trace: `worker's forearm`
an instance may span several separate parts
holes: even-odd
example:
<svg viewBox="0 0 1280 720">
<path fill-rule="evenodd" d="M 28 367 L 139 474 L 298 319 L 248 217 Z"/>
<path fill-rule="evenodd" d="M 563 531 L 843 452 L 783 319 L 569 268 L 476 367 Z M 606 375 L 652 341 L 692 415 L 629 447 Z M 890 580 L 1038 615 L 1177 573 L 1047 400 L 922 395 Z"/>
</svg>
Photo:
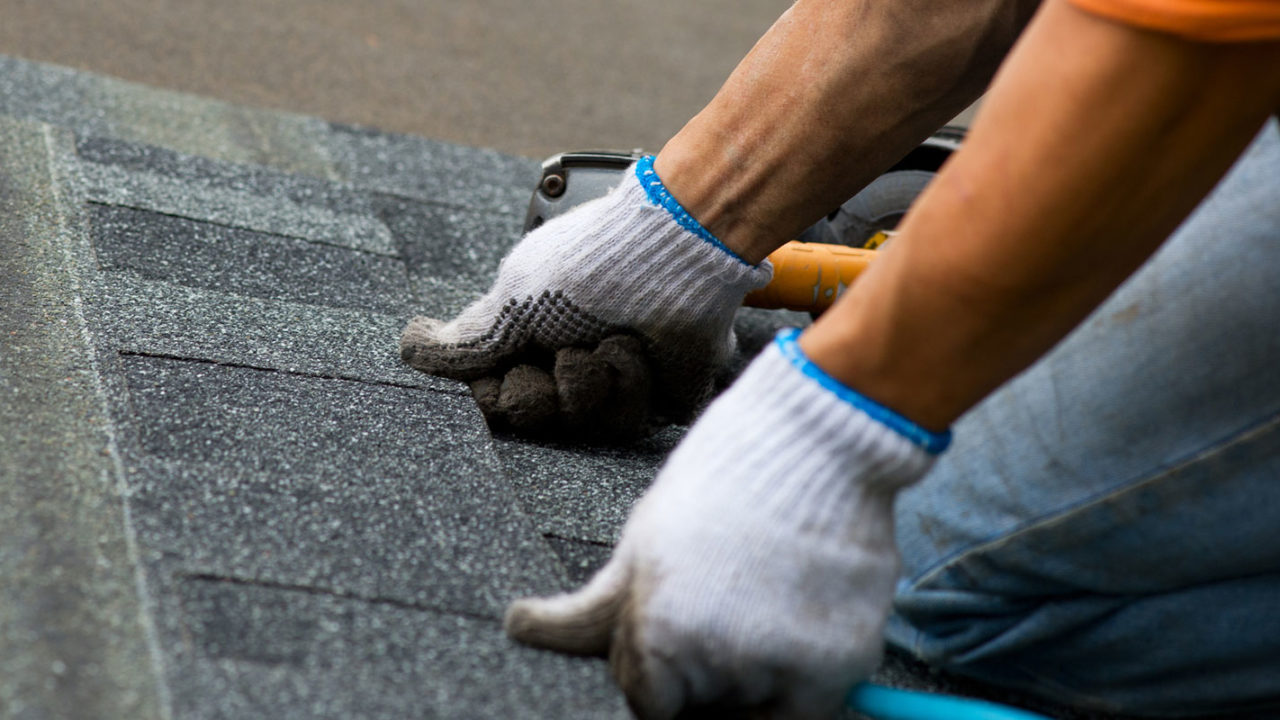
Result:
<svg viewBox="0 0 1280 720">
<path fill-rule="evenodd" d="M 818 365 L 860 391 L 930 428 L 944 428 L 985 395 L 1047 351 L 1136 269 L 1214 185 L 1280 101 L 1280 44 L 1203 45 L 1137 30 L 1086 14 L 1060 0 L 1049 0 L 1001 69 L 965 144 L 909 213 L 890 249 L 802 339 L 801 346 Z"/>
<path fill-rule="evenodd" d="M 977 97 L 1031 13 L 1037 0 L 798 0 L 757 44 L 709 105 L 662 149 L 655 166 L 670 191 L 702 224 L 747 260 L 756 262 L 846 200 Z"/>
</svg>

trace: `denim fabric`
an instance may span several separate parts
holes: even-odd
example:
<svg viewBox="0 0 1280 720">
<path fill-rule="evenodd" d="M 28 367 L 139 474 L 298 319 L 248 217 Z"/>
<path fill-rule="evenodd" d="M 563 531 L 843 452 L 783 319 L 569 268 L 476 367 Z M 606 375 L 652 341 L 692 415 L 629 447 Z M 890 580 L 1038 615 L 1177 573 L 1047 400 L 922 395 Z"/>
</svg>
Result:
<svg viewBox="0 0 1280 720">
<path fill-rule="evenodd" d="M 935 665 L 979 679 L 1031 691 L 1057 700 L 1112 711 L 1172 716 L 1231 711 L 1280 702 L 1280 130 L 1273 119 L 1223 182 L 1149 262 L 1050 354 L 966 415 L 955 427 L 954 444 L 924 481 L 901 496 L 896 519 L 905 572 L 888 632 L 890 642 Z"/>
</svg>

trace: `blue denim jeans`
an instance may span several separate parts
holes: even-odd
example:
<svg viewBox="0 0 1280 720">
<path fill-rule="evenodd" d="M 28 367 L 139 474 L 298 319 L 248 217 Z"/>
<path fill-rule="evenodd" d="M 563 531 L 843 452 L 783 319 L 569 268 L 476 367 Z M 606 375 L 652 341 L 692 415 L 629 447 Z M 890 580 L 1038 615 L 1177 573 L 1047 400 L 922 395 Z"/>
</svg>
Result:
<svg viewBox="0 0 1280 720">
<path fill-rule="evenodd" d="M 1073 704 L 1118 712 L 1170 716 L 1239 711 L 1280 702 L 1280 130 L 1272 119 L 1224 181 L 1147 264 L 1053 351 L 957 422 L 954 444 L 924 481 L 901 496 L 896 519 L 905 569 L 888 635 L 891 644 L 947 670 Z"/>
</svg>

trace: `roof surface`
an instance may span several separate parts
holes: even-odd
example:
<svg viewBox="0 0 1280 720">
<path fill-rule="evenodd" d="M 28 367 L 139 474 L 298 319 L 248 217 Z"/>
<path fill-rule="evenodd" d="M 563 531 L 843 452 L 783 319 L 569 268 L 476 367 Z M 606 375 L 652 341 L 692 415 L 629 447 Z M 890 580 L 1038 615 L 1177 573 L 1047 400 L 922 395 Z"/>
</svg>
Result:
<svg viewBox="0 0 1280 720">
<path fill-rule="evenodd" d="M 572 589 L 605 560 L 627 513 L 683 430 L 674 427 L 630 448 L 557 447 L 490 435 L 465 385 L 416 373 L 398 361 L 398 331 L 411 314 L 450 316 L 485 289 L 503 254 L 516 241 L 537 164 L 498 153 L 227 104 L 0 56 L 0 336 L 0 478 L 0 715 L 17 718 L 627 717 L 604 662 L 522 648 L 503 637 L 499 618 L 511 598 Z M 779 327 L 804 317 L 750 310 L 738 318 L 744 361 Z M 936 687 L 948 682 L 897 659 L 879 677 L 895 684 Z"/>
</svg>

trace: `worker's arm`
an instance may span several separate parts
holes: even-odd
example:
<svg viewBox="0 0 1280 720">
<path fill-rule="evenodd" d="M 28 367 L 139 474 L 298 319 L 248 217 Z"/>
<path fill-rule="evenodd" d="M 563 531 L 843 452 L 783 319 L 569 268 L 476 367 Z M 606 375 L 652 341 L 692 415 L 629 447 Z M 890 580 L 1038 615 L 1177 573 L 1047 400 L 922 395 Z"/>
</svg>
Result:
<svg viewBox="0 0 1280 720">
<path fill-rule="evenodd" d="M 721 718 L 731 708 L 775 718 L 831 718 L 848 688 L 875 669 L 897 577 L 892 508 L 896 492 L 923 477 L 949 438 L 941 428 L 1059 339 L 1141 262 L 1222 174 L 1280 100 L 1280 45 L 1204 46 L 1113 24 L 1050 0 L 1000 75 L 966 145 L 918 204 L 894 244 L 839 304 L 799 340 L 781 335 L 697 421 L 632 514 L 610 563 L 581 591 L 553 598 L 518 601 L 507 614 L 507 631 L 525 642 L 572 652 L 608 652 L 616 676 L 641 718 L 670 718 L 697 707 Z"/>
<path fill-rule="evenodd" d="M 401 337 L 402 358 L 426 372 L 469 381 L 487 419 L 494 428 L 577 441 L 622 440 L 644 435 L 659 424 L 686 421 L 703 406 L 734 349 L 732 319 L 745 294 L 769 281 L 770 266 L 758 262 L 769 252 L 851 196 L 977 96 L 1025 22 L 1036 0 L 799 0 L 767 34 L 712 101 L 659 155 L 656 171 L 625 177 L 617 191 L 531 231 L 507 256 L 489 292 L 447 322 L 426 316 L 412 319 Z"/>
<path fill-rule="evenodd" d="M 838 379 L 928 427 L 942 428 L 1061 339 L 1147 258 L 1225 172 L 1280 101 L 1280 43 L 1202 44 L 1119 25 L 1058 1 L 1049 3 L 1013 52 L 996 81 L 965 144 L 917 202 L 888 251 L 800 341 L 808 356 Z"/>
<path fill-rule="evenodd" d="M 798 0 L 760 40 L 705 109 L 692 119 L 659 153 L 656 168 L 675 196 L 707 229 L 746 260 L 755 263 L 848 199 L 981 95 L 995 71 L 1037 6 L 1038 0 L 890 0 Z"/>
</svg>

